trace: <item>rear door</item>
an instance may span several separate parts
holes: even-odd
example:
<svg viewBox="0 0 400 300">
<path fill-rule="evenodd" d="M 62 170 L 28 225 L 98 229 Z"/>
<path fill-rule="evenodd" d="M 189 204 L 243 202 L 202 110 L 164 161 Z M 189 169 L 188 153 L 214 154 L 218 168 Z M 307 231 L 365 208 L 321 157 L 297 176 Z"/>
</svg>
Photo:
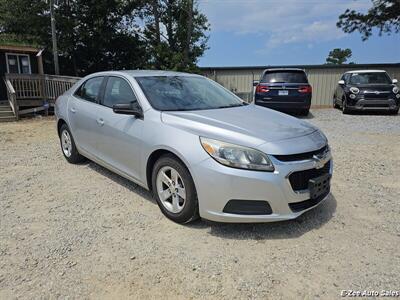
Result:
<svg viewBox="0 0 400 300">
<path fill-rule="evenodd" d="M 109 76 L 106 82 L 103 96 L 98 111 L 98 124 L 100 132 L 98 140 L 98 150 L 99 158 L 108 164 L 116 168 L 126 174 L 140 181 L 141 160 L 140 160 L 142 148 L 142 136 L 143 120 L 130 115 L 118 114 L 114 113 L 112 108 L 114 104 L 131 104 L 138 101 L 131 84 L 125 78 L 114 76 Z"/>
<path fill-rule="evenodd" d="M 94 77 L 89 79 L 82 84 L 71 97 L 68 103 L 68 119 L 72 134 L 78 149 L 82 149 L 92 155 L 96 155 L 96 143 L 97 118 L 97 111 L 99 104 L 99 98 L 102 85 L 104 79 L 103 75 L 98 77 Z"/>
</svg>

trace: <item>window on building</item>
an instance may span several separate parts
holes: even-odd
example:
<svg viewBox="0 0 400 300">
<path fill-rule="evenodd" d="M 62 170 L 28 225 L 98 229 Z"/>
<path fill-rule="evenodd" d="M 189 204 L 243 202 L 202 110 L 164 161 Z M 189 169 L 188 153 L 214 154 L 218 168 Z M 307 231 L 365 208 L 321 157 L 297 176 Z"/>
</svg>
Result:
<svg viewBox="0 0 400 300">
<path fill-rule="evenodd" d="M 23 54 L 6 53 L 7 71 L 8 73 L 25 74 L 31 74 L 31 66 L 30 62 L 29 55 Z"/>
</svg>

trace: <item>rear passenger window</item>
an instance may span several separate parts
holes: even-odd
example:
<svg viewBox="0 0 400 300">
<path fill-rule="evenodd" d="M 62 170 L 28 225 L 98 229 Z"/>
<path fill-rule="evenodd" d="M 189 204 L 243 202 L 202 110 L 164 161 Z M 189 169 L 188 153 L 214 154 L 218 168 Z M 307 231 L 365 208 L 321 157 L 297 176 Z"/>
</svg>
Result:
<svg viewBox="0 0 400 300">
<path fill-rule="evenodd" d="M 109 77 L 106 87 L 104 97 L 103 104 L 108 107 L 112 107 L 116 104 L 128 104 L 133 103 L 137 101 L 136 97 L 127 81 L 121 78 L 115 77 Z"/>
<path fill-rule="evenodd" d="M 103 77 L 96 77 L 88 80 L 79 88 L 75 94 L 81 98 L 88 101 L 97 103 L 101 86 L 103 79 Z"/>
</svg>

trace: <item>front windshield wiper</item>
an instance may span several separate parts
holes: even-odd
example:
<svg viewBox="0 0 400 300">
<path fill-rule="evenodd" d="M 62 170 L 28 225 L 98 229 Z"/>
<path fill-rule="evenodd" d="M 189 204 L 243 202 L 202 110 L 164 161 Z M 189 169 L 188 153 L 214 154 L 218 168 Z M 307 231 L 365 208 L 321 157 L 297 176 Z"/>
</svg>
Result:
<svg viewBox="0 0 400 300">
<path fill-rule="evenodd" d="M 243 102 L 242 103 L 230 105 L 226 105 L 215 107 L 196 108 L 180 108 L 168 109 L 164 109 L 161 111 L 167 112 L 184 111 L 189 111 L 206 110 L 214 109 L 229 108 L 242 106 L 246 106 L 250 104 L 249 103 Z"/>
<path fill-rule="evenodd" d="M 175 108 L 177 109 L 165 109 L 161 111 L 165 111 L 168 112 L 179 111 L 186 111 L 195 110 L 193 109 L 179 108 Z"/>
<path fill-rule="evenodd" d="M 239 104 L 227 105 L 225 105 L 216 107 L 216 109 L 227 108 L 236 107 L 249 105 L 247 104 L 249 103 L 243 102 Z"/>
</svg>

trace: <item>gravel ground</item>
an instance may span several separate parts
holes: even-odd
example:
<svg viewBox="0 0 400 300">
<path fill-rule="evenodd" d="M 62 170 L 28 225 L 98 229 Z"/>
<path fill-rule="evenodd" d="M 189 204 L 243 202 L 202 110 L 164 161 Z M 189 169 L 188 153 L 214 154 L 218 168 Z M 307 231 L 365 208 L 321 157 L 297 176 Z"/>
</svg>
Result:
<svg viewBox="0 0 400 300">
<path fill-rule="evenodd" d="M 0 124 L 0 298 L 155 298 L 186 299 L 190 298 L 257 299 L 339 299 L 341 289 L 364 290 L 399 290 L 400 274 L 400 182 L 400 116 L 364 115 L 342 115 L 338 110 L 314 110 L 308 120 L 323 129 L 330 141 L 334 156 L 335 170 L 332 185 L 332 195 L 324 204 L 293 221 L 262 224 L 223 224 L 201 221 L 185 226 L 175 224 L 163 217 L 149 192 L 91 162 L 80 165 L 71 165 L 66 162 L 60 151 L 53 117 Z"/>
</svg>

